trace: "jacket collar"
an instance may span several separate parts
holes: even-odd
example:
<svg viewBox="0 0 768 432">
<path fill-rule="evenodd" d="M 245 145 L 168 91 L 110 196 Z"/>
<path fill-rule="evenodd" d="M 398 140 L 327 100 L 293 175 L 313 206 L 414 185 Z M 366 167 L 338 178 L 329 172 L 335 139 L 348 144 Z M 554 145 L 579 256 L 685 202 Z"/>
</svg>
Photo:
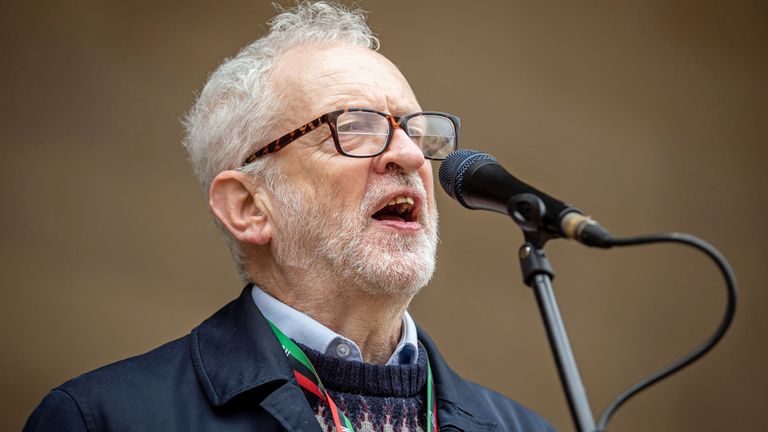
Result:
<svg viewBox="0 0 768 432">
<path fill-rule="evenodd" d="M 265 391 L 264 398 L 277 390 L 285 390 L 284 384 L 294 378 L 282 348 L 252 299 L 249 285 L 244 288 L 239 298 L 226 305 L 191 332 L 191 352 L 195 371 L 209 401 L 215 406 L 222 406 L 241 393 L 263 387 Z M 461 378 L 449 367 L 433 342 L 423 329 L 417 327 L 418 338 L 427 351 L 434 375 L 438 408 L 438 419 L 440 426 L 452 426 L 461 430 L 480 431 L 493 431 L 497 426 L 493 415 L 477 397 L 476 389 Z"/>
<path fill-rule="evenodd" d="M 191 352 L 195 370 L 209 400 L 215 406 L 222 405 L 241 393 L 269 384 L 271 390 L 291 379 L 293 375 L 283 351 L 274 334 L 252 300 L 249 285 L 244 288 L 239 298 L 225 306 L 191 332 Z"/>
</svg>

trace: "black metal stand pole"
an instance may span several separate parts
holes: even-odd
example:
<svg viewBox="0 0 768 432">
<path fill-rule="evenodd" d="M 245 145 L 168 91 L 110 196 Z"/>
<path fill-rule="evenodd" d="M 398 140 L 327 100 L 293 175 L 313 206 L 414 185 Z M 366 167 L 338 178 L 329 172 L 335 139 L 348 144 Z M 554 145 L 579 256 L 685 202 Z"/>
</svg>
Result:
<svg viewBox="0 0 768 432">
<path fill-rule="evenodd" d="M 543 319 L 561 380 L 568 402 L 570 410 L 578 432 L 592 432 L 596 431 L 595 422 L 565 329 L 557 304 L 551 282 L 554 273 L 550 263 L 543 250 L 536 247 L 530 242 L 526 242 L 520 249 L 520 259 L 524 282 L 534 290 L 539 308 Z"/>
</svg>

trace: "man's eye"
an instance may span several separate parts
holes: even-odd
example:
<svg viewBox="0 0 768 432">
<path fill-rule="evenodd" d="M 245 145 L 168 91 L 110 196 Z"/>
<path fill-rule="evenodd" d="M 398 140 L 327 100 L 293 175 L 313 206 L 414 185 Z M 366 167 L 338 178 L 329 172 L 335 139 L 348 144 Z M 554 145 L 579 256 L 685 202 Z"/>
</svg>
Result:
<svg viewBox="0 0 768 432">
<path fill-rule="evenodd" d="M 366 123 L 359 121 L 353 121 L 338 125 L 338 131 L 341 133 L 352 133 L 366 131 L 370 128 L 368 126 Z"/>
</svg>

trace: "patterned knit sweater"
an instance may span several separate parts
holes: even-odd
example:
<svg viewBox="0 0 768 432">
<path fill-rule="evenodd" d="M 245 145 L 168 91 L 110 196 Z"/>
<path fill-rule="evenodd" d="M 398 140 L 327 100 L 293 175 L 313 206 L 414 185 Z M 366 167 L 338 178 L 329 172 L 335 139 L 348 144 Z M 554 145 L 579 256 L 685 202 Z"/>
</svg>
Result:
<svg viewBox="0 0 768 432">
<path fill-rule="evenodd" d="M 417 364 L 392 366 L 388 365 L 378 365 L 340 359 L 324 355 L 305 346 L 299 345 L 314 366 L 324 385 L 339 408 L 350 420 L 356 432 L 422 432 L 426 430 L 426 390 L 427 374 L 426 355 L 424 348 L 420 346 Z M 304 391 L 324 432 L 335 431 L 331 412 L 327 405 L 312 393 Z"/>
</svg>

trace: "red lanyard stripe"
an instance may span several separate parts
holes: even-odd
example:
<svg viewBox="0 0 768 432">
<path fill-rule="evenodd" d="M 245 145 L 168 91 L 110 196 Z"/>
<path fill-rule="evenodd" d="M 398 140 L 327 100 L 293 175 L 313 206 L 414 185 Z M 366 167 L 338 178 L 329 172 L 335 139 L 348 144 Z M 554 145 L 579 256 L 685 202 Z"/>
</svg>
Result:
<svg viewBox="0 0 768 432">
<path fill-rule="evenodd" d="M 320 391 L 318 386 L 308 378 L 299 372 L 294 369 L 294 375 L 297 379 L 297 383 L 303 388 L 312 393 L 319 398 L 325 402 L 326 398 L 324 394 Z"/>
<path fill-rule="evenodd" d="M 334 422 L 337 431 L 349 430 L 341 426 L 341 420 L 339 416 L 338 409 L 336 405 L 330 397 L 326 393 L 321 391 L 319 387 L 311 380 L 296 370 L 294 370 L 294 375 L 297 379 L 297 383 L 303 388 L 316 396 L 323 401 L 327 403 L 331 412 Z"/>
</svg>

